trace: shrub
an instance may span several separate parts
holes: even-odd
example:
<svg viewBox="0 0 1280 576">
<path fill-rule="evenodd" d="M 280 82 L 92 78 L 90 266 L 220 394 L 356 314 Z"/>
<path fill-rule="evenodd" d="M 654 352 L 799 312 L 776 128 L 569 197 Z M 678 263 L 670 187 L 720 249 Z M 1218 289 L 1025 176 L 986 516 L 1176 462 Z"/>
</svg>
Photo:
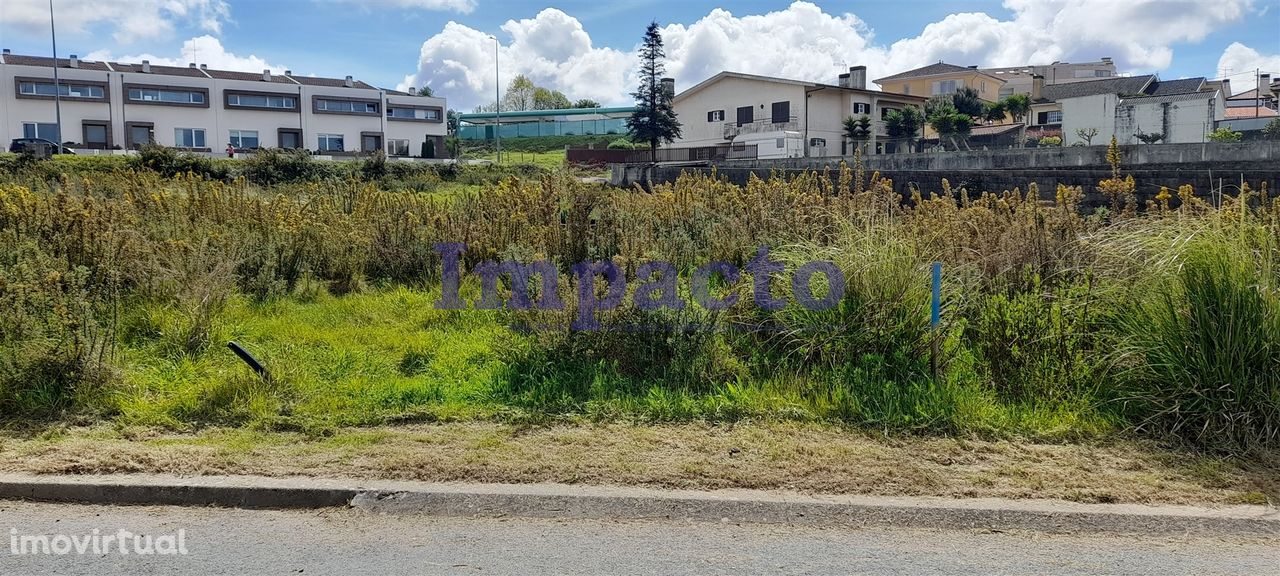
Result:
<svg viewBox="0 0 1280 576">
<path fill-rule="evenodd" d="M 1273 233 L 1246 223 L 1234 230 L 1206 230 L 1192 237 L 1180 254 L 1163 258 L 1160 273 L 1146 280 L 1129 301 L 1114 309 L 1122 338 L 1117 361 L 1123 368 L 1120 399 L 1138 429 L 1179 438 L 1197 445 L 1226 451 L 1275 444 L 1280 438 L 1280 300 L 1274 263 L 1280 248 Z"/>
<path fill-rule="evenodd" d="M 630 150 L 634 148 L 633 143 L 628 140 L 624 138 L 619 138 L 612 141 L 608 144 L 607 148 L 611 149 Z"/>
<path fill-rule="evenodd" d="M 306 182 L 318 180 L 326 175 L 319 162 L 315 161 L 309 153 L 300 149 L 263 149 L 257 151 L 242 161 L 242 174 L 248 181 L 265 186 L 287 183 Z"/>
<path fill-rule="evenodd" d="M 1062 145 L 1062 138 L 1058 136 L 1044 136 L 1037 141 L 1039 146 L 1053 147 L 1057 147 Z"/>
<path fill-rule="evenodd" d="M 142 147 L 138 155 L 131 158 L 131 163 L 134 168 L 142 168 L 154 171 L 166 177 L 189 173 L 211 180 L 228 180 L 231 176 L 231 170 L 227 164 L 215 162 L 210 158 L 191 152 L 179 150 L 155 144 L 147 144 Z"/>
</svg>

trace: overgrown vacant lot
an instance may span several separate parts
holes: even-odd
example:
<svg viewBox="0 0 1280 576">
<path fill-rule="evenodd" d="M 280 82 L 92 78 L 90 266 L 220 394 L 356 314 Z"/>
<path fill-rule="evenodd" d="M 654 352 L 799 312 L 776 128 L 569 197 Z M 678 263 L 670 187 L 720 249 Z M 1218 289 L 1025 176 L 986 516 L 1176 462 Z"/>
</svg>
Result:
<svg viewBox="0 0 1280 576">
<path fill-rule="evenodd" d="M 466 439 L 466 430 L 495 429 L 492 442 L 538 453 L 530 438 L 576 437 L 599 448 L 653 434 L 689 439 L 719 434 L 793 435 L 773 441 L 822 456 L 765 465 L 744 446 L 751 473 L 724 473 L 714 451 L 677 474 L 633 456 L 577 465 L 560 450 L 542 473 L 482 460 L 501 454 L 451 449 L 400 461 L 313 457 L 350 473 L 441 478 L 534 479 L 598 481 L 747 486 L 785 470 L 814 478 L 803 489 L 872 492 L 871 484 L 845 473 L 824 477 L 840 457 L 812 443 L 840 443 L 869 433 L 882 442 L 989 446 L 1011 443 L 1090 455 L 1064 467 L 1117 466 L 1149 471 L 1147 486 L 1176 493 L 1186 477 L 1229 488 L 1208 501 L 1253 501 L 1276 490 L 1260 478 L 1275 472 L 1280 416 L 1280 202 L 1248 187 L 1214 205 L 1189 188 L 1163 192 L 1149 206 L 1138 206 L 1117 154 L 1114 176 L 1098 184 L 1111 207 L 1086 215 L 1077 207 L 1086 190 L 1060 187 L 1053 203 L 1038 202 L 1039 190 L 979 194 L 945 187 L 903 200 L 876 176 L 852 169 L 738 186 L 692 175 L 649 193 L 582 184 L 572 173 L 534 169 L 404 168 L 377 160 L 319 167 L 305 157 L 269 154 L 244 164 L 213 163 L 154 149 L 128 165 L 100 159 L 46 165 L 9 157 L 0 195 L 0 404 L 8 430 L 0 459 L 9 468 L 42 471 L 110 471 L 115 458 L 70 457 L 76 445 L 120 458 L 120 469 L 183 471 L 175 463 L 232 437 L 206 464 L 211 471 L 271 471 L 234 454 L 291 462 L 303 451 L 334 446 L 329 440 L 387 434 L 389 446 L 413 446 L 413 426 Z M 482 285 L 473 272 L 486 261 L 549 261 L 559 273 L 559 310 L 480 309 Z M 843 293 L 828 310 L 807 310 L 794 299 L 791 275 L 809 261 L 831 262 L 845 279 Z M 609 292 L 599 276 L 586 291 L 574 263 L 611 261 L 628 281 L 620 306 L 593 312 L 599 330 L 572 330 L 581 308 Z M 670 262 L 682 309 L 645 310 L 634 301 L 646 261 Z M 1020 474 L 1045 494 L 1070 498 L 1068 476 L 1035 470 L 1040 448 L 998 466 L 993 486 Z M 461 289 L 466 309 L 439 310 L 443 282 L 439 243 L 466 242 Z M 717 311 L 693 303 L 697 267 L 727 261 L 743 274 L 712 276 L 710 297 L 739 299 Z M 779 265 L 768 282 L 781 307 L 757 306 L 750 264 L 763 246 Z M 935 471 L 920 493 L 991 495 L 976 479 Z M 943 262 L 943 326 L 930 330 L 928 268 Z M 233 339 L 262 359 L 270 374 L 260 378 L 224 346 Z M 1077 490 L 1142 501 L 1108 477 Z M 496 286 L 502 300 L 519 284 L 504 275 Z M 460 458 L 472 464 L 423 464 L 433 458 Z M 940 367 L 936 379 L 929 364 L 936 339 Z M 820 296 L 834 288 L 819 278 L 810 287 Z M 312 463 L 276 472 L 316 473 Z M 1195 476 L 1201 465 L 1229 472 Z M 548 296 L 531 280 L 531 300 Z"/>
</svg>

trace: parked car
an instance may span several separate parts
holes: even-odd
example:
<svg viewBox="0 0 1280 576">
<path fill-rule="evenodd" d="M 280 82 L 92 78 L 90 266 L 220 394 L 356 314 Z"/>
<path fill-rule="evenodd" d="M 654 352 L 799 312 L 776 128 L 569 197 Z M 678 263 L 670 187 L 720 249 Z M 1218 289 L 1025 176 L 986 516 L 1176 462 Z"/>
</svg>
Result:
<svg viewBox="0 0 1280 576">
<path fill-rule="evenodd" d="M 46 139 L 36 138 L 17 138 L 12 140 L 9 151 L 15 153 L 21 153 L 25 151 L 28 146 L 44 145 L 49 147 L 53 154 L 70 154 L 74 155 L 74 152 L 64 146 L 60 146 L 53 142 Z"/>
</svg>

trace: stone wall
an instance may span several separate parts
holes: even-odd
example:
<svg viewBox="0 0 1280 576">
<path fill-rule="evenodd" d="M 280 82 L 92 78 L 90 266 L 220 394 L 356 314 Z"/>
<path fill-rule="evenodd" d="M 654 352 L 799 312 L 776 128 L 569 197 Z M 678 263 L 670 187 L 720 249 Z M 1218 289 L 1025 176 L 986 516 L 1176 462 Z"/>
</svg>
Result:
<svg viewBox="0 0 1280 576">
<path fill-rule="evenodd" d="M 866 173 L 876 172 L 893 181 L 895 190 L 908 195 L 913 187 L 927 194 L 941 191 L 941 182 L 945 177 L 954 188 L 964 187 L 971 193 L 1008 190 L 1016 187 L 1025 190 L 1030 182 L 1036 182 L 1044 200 L 1052 200 L 1058 184 L 1084 187 L 1088 206 L 1106 205 L 1107 200 L 1095 192 L 1098 181 L 1109 176 L 1110 169 L 1106 162 L 1106 146 L 1094 146 L 870 156 L 863 161 Z M 1257 190 L 1263 181 L 1274 194 L 1280 184 L 1280 142 L 1263 141 L 1233 144 L 1216 143 L 1122 146 L 1122 171 L 1137 180 L 1139 198 L 1143 201 L 1155 197 L 1162 185 L 1174 189 L 1183 184 L 1192 184 L 1200 195 L 1207 197 L 1219 190 L 1235 195 L 1242 180 Z M 787 176 L 809 171 L 838 168 L 841 158 L 792 159 L 720 162 L 715 173 L 731 182 L 744 184 L 752 174 L 765 179 L 773 172 Z M 672 182 L 683 171 L 710 172 L 712 166 L 704 164 L 678 165 L 614 165 L 613 182 L 618 185 Z"/>
</svg>

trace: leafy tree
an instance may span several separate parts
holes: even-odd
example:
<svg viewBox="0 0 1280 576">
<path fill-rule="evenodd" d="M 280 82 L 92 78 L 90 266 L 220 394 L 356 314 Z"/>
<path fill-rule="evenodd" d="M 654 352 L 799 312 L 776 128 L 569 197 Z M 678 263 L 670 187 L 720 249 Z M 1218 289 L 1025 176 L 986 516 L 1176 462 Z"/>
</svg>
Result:
<svg viewBox="0 0 1280 576">
<path fill-rule="evenodd" d="M 985 110 L 984 102 L 980 99 L 978 91 L 971 87 L 966 86 L 951 94 L 952 104 L 959 113 L 972 117 L 979 118 L 983 117 Z"/>
<path fill-rule="evenodd" d="M 871 119 L 866 115 L 862 115 L 856 118 L 852 116 L 847 117 L 843 122 L 844 134 L 845 137 L 860 147 L 871 138 Z"/>
<path fill-rule="evenodd" d="M 1026 94 L 1017 93 L 1006 97 L 1000 101 L 1001 105 L 1008 114 L 1013 117 L 1014 122 L 1020 124 L 1018 141 L 1021 145 L 1025 145 L 1026 139 L 1026 124 L 1025 120 L 1030 112 L 1030 97 Z"/>
<path fill-rule="evenodd" d="M 1238 142 L 1242 141 L 1243 133 L 1233 131 L 1228 128 L 1223 127 L 1215 130 L 1208 135 L 1209 140 L 1213 142 L 1222 142 L 1227 143 Z"/>
<path fill-rule="evenodd" d="M 924 121 L 918 108 L 911 106 L 898 110 L 892 110 L 886 116 L 885 120 L 887 136 L 894 142 L 902 141 L 906 143 L 909 150 L 914 149 L 914 141 Z"/>
<path fill-rule="evenodd" d="M 997 102 L 995 103 L 985 103 L 982 117 L 984 120 L 994 122 L 999 122 L 1004 120 L 1006 116 L 1006 111 L 1002 103 Z"/>
<path fill-rule="evenodd" d="M 571 103 L 563 93 L 557 90 L 551 90 L 540 87 L 536 87 L 534 93 L 534 109 L 539 110 L 565 109 L 571 107 Z"/>
<path fill-rule="evenodd" d="M 1028 94 L 1013 94 L 1005 98 L 1000 102 L 1005 111 L 1009 113 L 1013 118 L 1014 122 L 1023 123 L 1030 111 L 1030 99 Z"/>
<path fill-rule="evenodd" d="M 970 133 L 972 125 L 972 118 L 968 115 L 960 112 L 949 102 L 941 102 L 933 105 L 927 112 L 927 123 L 938 132 L 940 140 L 946 139 L 951 142 L 953 148 L 959 150 L 959 142 L 964 142 L 967 149 L 967 138 Z"/>
<path fill-rule="evenodd" d="M 460 115 L 455 109 L 449 109 L 446 113 L 446 122 L 447 134 L 452 135 L 456 134 L 457 132 L 460 120 Z"/>
<path fill-rule="evenodd" d="M 641 64 L 640 83 L 637 91 L 631 94 L 636 100 L 636 109 L 626 123 L 632 140 L 638 142 L 649 142 L 652 158 L 656 162 L 656 151 L 659 143 L 670 143 L 681 135 L 681 125 L 677 119 L 672 103 L 672 95 L 664 91 L 659 81 L 665 72 L 663 43 L 657 22 L 654 21 L 647 27 L 640 53 Z"/>
<path fill-rule="evenodd" d="M 573 103 L 571 107 L 576 109 L 595 108 L 599 108 L 601 107 L 600 103 L 590 99 L 581 99 Z"/>
<path fill-rule="evenodd" d="M 1264 136 L 1269 139 L 1280 140 L 1280 117 L 1269 122 L 1262 130 Z"/>
<path fill-rule="evenodd" d="M 503 97 L 503 110 L 514 111 L 524 111 L 534 109 L 536 87 L 532 81 L 522 74 L 518 74 L 510 82 Z"/>
<path fill-rule="evenodd" d="M 1080 128 L 1075 131 L 1076 136 L 1085 142 L 1085 145 L 1091 145 L 1093 136 L 1094 138 L 1099 132 L 1097 128 Z"/>
<path fill-rule="evenodd" d="M 432 87 L 424 85 L 422 88 L 416 91 L 416 95 L 420 96 L 429 97 L 433 97 L 433 92 Z M 412 89 L 410 92 L 413 93 Z"/>
</svg>

